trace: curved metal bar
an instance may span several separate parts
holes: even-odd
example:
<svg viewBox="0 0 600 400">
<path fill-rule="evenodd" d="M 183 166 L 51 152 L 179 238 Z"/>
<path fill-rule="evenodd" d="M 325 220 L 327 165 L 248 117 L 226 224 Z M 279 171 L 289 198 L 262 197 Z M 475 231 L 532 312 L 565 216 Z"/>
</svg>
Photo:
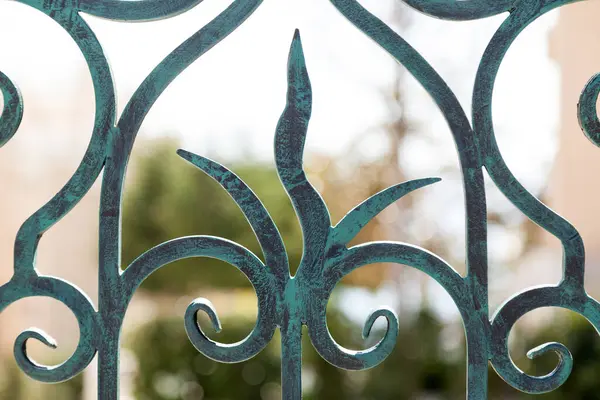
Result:
<svg viewBox="0 0 600 400">
<path fill-rule="evenodd" d="M 478 145 L 466 115 L 456 97 L 446 83 L 424 58 L 408 43 L 388 26 L 354 0 L 330 0 L 333 5 L 354 25 L 378 44 L 408 70 L 431 96 L 441 111 L 449 126 L 457 148 L 462 172 L 465 197 L 466 219 L 466 229 L 467 277 L 472 280 L 473 289 L 482 303 L 482 312 L 487 313 L 487 265 L 486 222 L 487 218 L 485 188 L 480 164 Z"/>
<path fill-rule="evenodd" d="M 120 119 L 118 125 L 124 138 L 124 143 L 128 145 L 122 150 L 130 150 L 141 125 L 147 114 L 158 98 L 175 78 L 195 61 L 240 26 L 261 4 L 263 0 L 236 0 L 225 10 L 174 50 L 152 71 L 136 91 L 126 106 Z M 125 155 L 130 152 L 124 151 Z"/>
<path fill-rule="evenodd" d="M 546 307 L 559 307 L 574 311 L 585 317 L 598 331 L 600 327 L 600 303 L 579 291 L 570 291 L 560 286 L 544 286 L 528 290 L 513 297 L 500 307 L 492 321 L 492 334 L 490 347 L 491 363 L 495 370 L 507 383 L 524 392 L 535 394 L 545 393 L 556 389 L 566 381 L 572 369 L 573 360 L 569 351 L 564 345 L 557 343 L 547 343 L 528 352 L 528 357 L 533 358 L 550 351 L 555 352 L 559 359 L 557 366 L 551 373 L 540 377 L 528 375 L 518 368 L 511 359 L 508 346 L 508 337 L 516 321 L 524 315 L 536 309 Z"/>
<path fill-rule="evenodd" d="M 558 238 L 563 244 L 563 278 L 560 285 L 529 290 L 513 298 L 499 309 L 492 323 L 492 335 L 490 343 L 491 364 L 504 380 L 519 390 L 531 393 L 543 393 L 554 390 L 564 383 L 572 369 L 572 357 L 564 345 L 553 343 L 544 345 L 530 352 L 528 356 L 533 357 L 553 350 L 559 357 L 559 362 L 554 371 L 543 377 L 530 376 L 521 371 L 512 361 L 509 354 L 507 342 L 509 333 L 517 319 L 528 312 L 537 308 L 553 306 L 567 308 L 580 313 L 590 320 L 597 330 L 600 326 L 598 303 L 585 294 L 584 282 L 585 255 L 583 242 L 577 230 L 567 221 L 539 201 L 520 184 L 503 160 L 495 138 L 492 115 L 492 104 L 494 83 L 503 58 L 518 35 L 530 24 L 546 12 L 563 5 L 576 2 L 578 0 L 539 0 L 530 2 L 522 2 L 500 27 L 490 42 L 482 58 L 476 78 L 473 95 L 473 118 L 475 131 L 479 138 L 485 167 L 496 185 L 512 203 L 533 221 Z M 580 104 L 580 122 L 584 113 L 589 117 L 589 92 L 584 91 L 582 109 Z M 584 117 L 583 129 L 589 128 Z M 586 88 L 588 91 L 594 89 L 592 84 Z"/>
<path fill-rule="evenodd" d="M 597 106 L 597 102 L 600 92 L 600 74 L 596 74 L 589 80 L 581 94 L 578 104 L 578 117 L 580 125 L 587 138 L 596 145 L 600 147 L 600 120 L 598 119 Z"/>
<path fill-rule="evenodd" d="M 240 362 L 252 357 L 260 352 L 270 341 L 276 329 L 276 292 L 272 290 L 274 282 L 273 277 L 258 258 L 247 249 L 233 242 L 220 238 L 208 236 L 190 236 L 166 242 L 151 249 L 132 262 L 122 275 L 125 289 L 124 304 L 125 308 L 138 287 L 150 274 L 168 264 L 181 259 L 193 257 L 211 257 L 228 263 L 239 269 L 251 282 L 256 292 L 259 304 L 257 321 L 254 330 L 243 340 L 234 344 L 223 344 L 213 341 L 206 336 L 197 323 L 196 318 L 197 311 L 205 311 L 210 316 L 217 331 L 220 330 L 220 323 L 216 313 L 210 302 L 203 299 L 196 300 L 188 307 L 185 317 L 186 330 L 193 345 L 205 355 L 215 360 L 223 362 Z"/>
<path fill-rule="evenodd" d="M 427 274 L 437 281 L 450 295 L 456 303 L 461 313 L 471 314 L 475 311 L 464 279 L 447 263 L 432 253 L 420 248 L 402 243 L 390 242 L 373 242 L 348 249 L 336 265 L 325 270 L 323 274 L 323 295 L 311 297 L 307 323 L 311 340 L 315 348 L 324 359 L 337 367 L 354 370 L 360 370 L 374 367 L 386 359 L 394 348 L 398 332 L 398 320 L 394 312 L 388 309 L 377 310 L 370 315 L 364 328 L 364 335 L 368 335 L 374 322 L 378 317 L 383 316 L 388 320 L 388 328 L 384 337 L 375 346 L 363 351 L 354 351 L 346 349 L 339 345 L 331 335 L 327 327 L 326 314 L 326 306 L 331 292 L 335 286 L 342 278 L 361 266 L 375 263 L 388 262 L 411 266 Z"/>
<path fill-rule="evenodd" d="M 469 370 L 467 399 L 481 399 L 487 396 L 487 381 L 488 367 L 486 343 L 489 332 L 488 297 L 487 222 L 486 196 L 480 156 L 480 146 L 464 111 L 453 92 L 430 64 L 409 44 L 382 21 L 370 13 L 355 0 L 330 0 L 339 11 L 360 30 L 381 46 L 401 64 L 406 68 L 431 96 L 441 111 L 449 126 L 457 148 L 462 174 L 465 199 L 466 221 L 466 284 L 474 302 L 473 315 L 463 314 L 464 326 L 471 330 L 467 338 Z"/>
<path fill-rule="evenodd" d="M 55 366 L 42 365 L 30 359 L 27 354 L 26 345 L 29 339 L 35 339 L 52 348 L 56 348 L 56 343 L 51 337 L 39 329 L 31 328 L 21 333 L 16 340 L 14 346 L 14 354 L 18 365 L 29 377 L 47 383 L 58 383 L 72 378 L 84 370 L 92 360 L 96 352 L 97 328 L 96 313 L 90 299 L 78 288 L 67 282 L 57 278 L 43 276 L 31 281 L 25 281 L 13 280 L 0 287 L 0 312 L 13 303 L 23 298 L 40 296 L 52 298 L 61 302 L 71 310 L 77 319 L 79 327 L 79 343 L 74 353 L 64 362 Z"/>
<path fill-rule="evenodd" d="M 107 280 L 108 286 L 116 285 L 120 268 L 120 247 L 114 239 L 120 236 L 121 197 L 123 184 L 127 166 L 135 139 L 143 121 L 155 102 L 173 80 L 190 65 L 241 25 L 261 4 L 263 0 L 236 0 L 232 4 L 209 23 L 185 41 L 165 58 L 148 76 L 136 91 L 126 106 L 114 134 L 111 153 L 108 158 L 103 178 L 100 212 L 102 216 L 100 228 L 101 280 Z"/>
<path fill-rule="evenodd" d="M 220 184 L 234 200 L 246 217 L 258 240 L 264 255 L 267 269 L 275 275 L 279 290 L 283 290 L 289 277 L 289 263 L 284 243 L 274 222 L 264 205 L 252 190 L 234 173 L 220 164 L 204 157 L 182 150 L 176 152 L 183 158 L 204 172 Z"/>
<path fill-rule="evenodd" d="M 395 60 L 406 68 L 431 96 L 441 111 L 451 130 L 458 152 L 463 170 L 478 167 L 478 153 L 471 127 L 467 117 L 457 98 L 447 84 L 427 61 L 407 42 L 382 21 L 364 8 L 355 0 L 330 0 L 342 15 L 391 55 Z"/>
<path fill-rule="evenodd" d="M 63 217 L 84 197 L 98 177 L 104 165 L 108 135 L 115 121 L 116 115 L 116 99 L 112 76 L 102 48 L 95 35 L 87 24 L 78 14 L 65 9 L 58 10 L 52 9 L 49 4 L 44 3 L 44 8 L 38 8 L 53 19 L 67 31 L 76 43 L 84 56 L 91 74 L 94 87 L 96 106 L 96 111 L 92 136 L 82 161 L 73 175 L 69 180 L 52 199 L 26 220 L 19 230 L 15 244 L 15 274 L 33 274 L 35 255 L 38 243 L 44 232 L 50 228 Z"/>
<path fill-rule="evenodd" d="M 81 11 L 94 16 L 119 21 L 150 21 L 174 17 L 191 9 L 204 0 L 98 0 L 77 0 L 77 8 Z"/>
<path fill-rule="evenodd" d="M 333 289 L 334 285 L 351 272 L 360 267 L 375 263 L 395 263 L 410 266 L 423 272 L 438 282 L 455 301 L 459 307 L 463 304 L 471 304 L 465 291 L 465 280 L 451 265 L 435 254 L 417 246 L 398 242 L 368 242 L 348 249 L 337 264 L 324 272 L 324 276 L 331 284 L 324 286 L 328 289 Z"/>
<path fill-rule="evenodd" d="M 390 187 L 379 192 L 367 199 L 347 213 L 333 229 L 331 243 L 338 245 L 347 245 L 360 231 L 367 224 L 387 207 L 404 196 L 418 189 L 433 184 L 442 180 L 439 178 L 427 178 L 425 179 L 413 180 Z"/>
<path fill-rule="evenodd" d="M 2 112 L 0 115 L 0 147 L 4 146 L 14 135 L 20 126 L 23 114 L 23 100 L 21 94 L 18 89 L 10 79 L 5 74 L 0 71 L 0 92 L 2 93 L 3 101 L 3 107 Z"/>
<path fill-rule="evenodd" d="M 155 102 L 173 80 L 192 63 L 240 26 L 261 4 L 263 0 L 234 0 L 225 10 L 181 44 L 159 63 L 138 88 L 127 104 L 112 136 L 103 176 L 100 206 L 100 227 L 99 250 L 100 257 L 99 280 L 100 284 L 99 291 L 100 310 L 106 326 L 110 329 L 108 335 L 116 338 L 99 351 L 99 368 L 102 372 L 99 377 L 99 393 L 106 400 L 118 400 L 119 359 L 119 338 L 122 320 L 115 320 L 112 310 L 118 309 L 127 300 L 120 295 L 129 289 L 121 278 L 121 198 L 127 166 L 135 139 L 146 116 Z"/>
<path fill-rule="evenodd" d="M 492 103 L 494 83 L 503 58 L 518 35 L 531 23 L 545 13 L 555 8 L 578 0 L 538 0 L 529 2 L 522 2 L 500 27 L 490 42 L 482 58 L 477 74 L 473 94 L 473 119 L 475 132 L 479 138 L 484 165 L 493 181 L 506 197 L 529 218 L 563 242 L 564 260 L 563 284 L 575 287 L 583 291 L 585 254 L 583 242 L 578 232 L 572 225 L 534 197 L 531 193 L 526 190 L 514 176 L 504 161 L 495 139 L 492 114 Z"/>
<path fill-rule="evenodd" d="M 306 137 L 312 106 L 312 90 L 303 52 L 299 31 L 296 30 L 289 54 L 287 79 L 288 85 L 286 106 L 277 126 L 275 138 L 275 158 L 277 170 L 281 181 L 291 200 L 301 225 L 304 243 L 302 261 L 297 273 L 311 277 L 318 275 L 318 267 L 322 262 L 327 239 L 331 226 L 331 221 L 329 213 L 324 201 L 308 180 L 303 165 L 303 156 Z"/>
<path fill-rule="evenodd" d="M 480 19 L 496 15 L 505 12 L 509 11 L 518 0 L 401 0 L 405 3 L 416 10 L 430 16 L 442 19 L 460 21 Z"/>
</svg>

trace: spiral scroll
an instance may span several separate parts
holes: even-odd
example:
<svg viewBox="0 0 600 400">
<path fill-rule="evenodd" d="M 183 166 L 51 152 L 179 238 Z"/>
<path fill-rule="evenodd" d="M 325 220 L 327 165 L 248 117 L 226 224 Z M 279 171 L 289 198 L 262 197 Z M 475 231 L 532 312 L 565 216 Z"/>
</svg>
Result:
<svg viewBox="0 0 600 400">
<path fill-rule="evenodd" d="M 508 346 L 508 337 L 512 328 L 518 319 L 529 312 L 542 307 L 558 307 L 568 309 L 578 313 L 586 318 L 598 330 L 600 326 L 600 303 L 585 294 L 566 290 L 559 286 L 546 286 L 528 290 L 515 296 L 500 307 L 492 322 L 491 353 L 492 366 L 504 380 L 519 390 L 530 393 L 544 393 L 554 390 L 564 383 L 572 370 L 573 360 L 572 355 L 566 347 L 559 343 L 546 343 L 528 352 L 528 357 L 533 358 L 550 351 L 554 352 L 558 357 L 559 362 L 553 372 L 541 377 L 531 376 L 523 372 L 515 365 L 510 356 Z"/>
<path fill-rule="evenodd" d="M 12 303 L 23 298 L 39 296 L 49 297 L 61 302 L 71 310 L 77 319 L 80 333 L 80 341 L 75 351 L 68 360 L 57 366 L 47 366 L 39 364 L 31 359 L 27 353 L 26 344 L 31 339 L 35 339 L 52 348 L 57 346 L 54 340 L 42 330 L 35 328 L 28 329 L 20 334 L 14 343 L 14 354 L 20 368 L 30 377 L 44 382 L 53 383 L 61 382 L 72 378 L 84 370 L 89 364 L 96 353 L 96 346 L 98 327 L 95 310 L 89 298 L 76 287 L 60 279 L 49 277 L 38 277 L 30 282 L 20 282 L 14 279 L 0 287 L 0 312 Z"/>
<path fill-rule="evenodd" d="M 158 269 L 170 263 L 184 258 L 195 257 L 209 257 L 219 259 L 236 267 L 246 276 L 253 285 L 257 293 L 259 308 L 259 313 L 256 325 L 251 334 L 244 340 L 233 345 L 220 344 L 210 340 L 197 324 L 196 315 L 199 311 L 207 312 L 216 330 L 219 331 L 221 326 L 215 309 L 209 301 L 202 299 L 195 300 L 187 309 L 185 317 L 185 326 L 191 341 L 198 350 L 212 359 L 223 362 L 241 362 L 258 354 L 270 342 L 275 330 L 275 294 L 270 290 L 273 286 L 273 279 L 260 260 L 248 250 L 232 242 L 218 238 L 206 236 L 193 236 L 167 242 L 152 249 L 145 253 L 133 262 L 126 270 L 123 277 L 126 287 L 130 288 L 127 297 L 129 299 L 145 278 Z"/>
</svg>

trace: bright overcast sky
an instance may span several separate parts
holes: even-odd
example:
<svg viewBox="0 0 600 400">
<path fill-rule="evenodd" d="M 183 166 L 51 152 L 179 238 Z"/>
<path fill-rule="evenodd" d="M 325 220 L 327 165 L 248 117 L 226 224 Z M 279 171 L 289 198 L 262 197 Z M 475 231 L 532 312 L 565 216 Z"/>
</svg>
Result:
<svg viewBox="0 0 600 400">
<path fill-rule="evenodd" d="M 163 95 L 149 115 L 142 129 L 145 135 L 157 135 L 169 132 L 181 135 L 186 146 L 197 152 L 216 151 L 227 159 L 247 150 L 271 160 L 273 131 L 285 100 L 285 67 L 288 48 L 295 28 L 300 27 L 314 92 L 314 105 L 308 144 L 310 148 L 342 154 L 347 144 L 361 134 L 385 121 L 387 112 L 381 93 L 393 81 L 395 64 L 387 55 L 340 16 L 326 0 L 304 0 L 300 1 L 268 1 L 239 29 L 184 72 Z M 20 86 L 27 100 L 32 98 L 50 105 L 71 100 L 79 85 L 91 85 L 82 57 L 69 37 L 46 16 L 26 6 L 3 1 L 0 5 L 0 68 Z M 508 162 L 518 170 L 519 148 L 511 144 L 511 136 L 540 144 L 539 135 L 554 135 L 557 123 L 558 95 L 557 71 L 547 56 L 546 35 L 556 14 L 552 14 L 526 31 L 511 50 L 502 68 L 497 86 L 494 109 L 501 147 L 506 145 Z M 158 22 L 129 24 L 102 20 L 86 16 L 108 55 L 115 76 L 121 108 L 147 74 L 168 52 L 224 9 L 229 1 L 207 0 L 194 9 L 175 18 Z M 502 20 L 502 16 L 481 21 L 459 23 L 436 20 L 411 11 L 411 23 L 404 34 L 416 48 L 423 53 L 456 92 L 463 105 L 468 107 L 478 59 L 491 35 Z M 410 114 L 420 129 L 437 138 L 442 147 L 451 147 L 451 139 L 445 123 L 425 93 L 411 79 L 407 79 L 406 103 Z M 368 0 L 363 3 L 386 21 L 390 21 L 393 2 L 389 0 Z M 417 152 L 411 151 L 410 165 L 419 173 L 421 168 L 428 169 Z M 523 131 L 535 129 L 539 133 L 522 136 Z M 548 146 L 548 158 L 554 149 Z"/>
</svg>

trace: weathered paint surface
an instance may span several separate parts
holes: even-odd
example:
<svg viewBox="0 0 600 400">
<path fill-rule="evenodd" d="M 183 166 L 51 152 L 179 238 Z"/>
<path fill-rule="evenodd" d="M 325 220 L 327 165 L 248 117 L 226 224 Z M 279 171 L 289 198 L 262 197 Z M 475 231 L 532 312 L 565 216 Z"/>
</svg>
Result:
<svg viewBox="0 0 600 400">
<path fill-rule="evenodd" d="M 303 153 L 312 107 L 312 91 L 298 31 L 294 36 L 289 56 L 287 102 L 275 134 L 275 160 L 280 179 L 293 204 L 302 227 L 304 244 L 303 256 L 297 273 L 292 277 L 283 240 L 263 204 L 241 179 L 219 163 L 180 149 L 179 155 L 217 181 L 238 204 L 257 236 L 265 258 L 265 264 L 247 249 L 222 237 L 192 236 L 172 240 L 148 250 L 123 271 L 120 256 L 121 235 L 120 225 L 123 182 L 131 150 L 143 120 L 159 96 L 182 71 L 237 28 L 259 7 L 263 0 L 235 0 L 222 13 L 180 45 L 153 70 L 136 91 L 117 121 L 114 82 L 101 45 L 79 12 L 103 18 L 126 21 L 150 21 L 174 16 L 193 8 L 202 0 L 17 0 L 47 14 L 71 35 L 86 59 L 94 83 L 96 112 L 91 141 L 78 169 L 61 190 L 21 226 L 15 242 L 14 272 L 12 280 L 0 287 L 0 310 L 25 297 L 42 296 L 58 299 L 72 311 L 79 322 L 80 342 L 71 358 L 57 366 L 43 366 L 28 358 L 25 345 L 30 338 L 55 348 L 54 340 L 39 329 L 29 329 L 16 338 L 14 352 L 18 365 L 31 378 L 50 383 L 68 380 L 83 371 L 97 354 L 99 359 L 99 400 L 119 399 L 119 357 L 121 328 L 128 304 L 139 285 L 154 271 L 174 261 L 190 257 L 213 257 L 237 267 L 251 282 L 258 297 L 258 317 L 252 333 L 236 344 L 221 344 L 209 339 L 197 324 L 197 312 L 207 313 L 217 331 L 222 327 L 211 301 L 197 298 L 188 307 L 183 321 L 192 344 L 206 356 L 224 363 L 243 362 L 262 351 L 279 328 L 282 336 L 282 398 L 301 399 L 301 326 L 307 326 L 311 342 L 322 357 L 339 368 L 359 370 L 377 366 L 393 351 L 398 333 L 398 319 L 393 310 L 384 307 L 370 313 L 362 333 L 366 339 L 376 319 L 384 317 L 388 324 L 384 337 L 373 347 L 360 351 L 345 349 L 333 340 L 326 323 L 326 305 L 337 282 L 358 267 L 379 262 L 397 263 L 419 269 L 437 281 L 450 295 L 461 313 L 467 338 L 468 358 L 467 399 L 486 399 L 489 362 L 507 383 L 527 393 L 544 393 L 558 388 L 568 377 L 574 364 L 569 350 L 560 343 L 548 343 L 528 352 L 531 358 L 552 350 L 560 359 L 555 371 L 543 377 L 526 375 L 510 359 L 507 342 L 512 327 L 521 316 L 540 307 L 564 307 L 585 316 L 596 329 L 600 329 L 600 304 L 584 292 L 585 253 L 582 239 L 574 227 L 535 198 L 515 178 L 504 161 L 495 140 L 491 110 L 494 84 L 502 59 L 520 32 L 545 12 L 578 0 L 403 0 L 410 6 L 433 17 L 459 21 L 510 13 L 491 40 L 481 60 L 473 91 L 472 124 L 449 86 L 413 47 L 355 0 L 329 0 L 342 15 L 404 66 L 427 89 L 448 122 L 458 151 L 465 193 L 467 253 L 467 274 L 463 278 L 447 262 L 420 247 L 394 242 L 372 242 L 348 248 L 348 244 L 369 221 L 387 206 L 414 190 L 438 182 L 439 178 L 426 178 L 395 185 L 369 198 L 349 212 L 336 226 L 332 226 L 327 206 L 307 178 L 303 166 Z M 564 277 L 557 285 L 532 288 L 512 297 L 490 318 L 488 306 L 486 195 L 483 178 L 484 168 L 504 195 L 530 219 L 562 241 Z M 80 289 L 58 278 L 40 275 L 35 268 L 35 252 L 43 234 L 67 214 L 85 195 L 103 170 L 100 208 L 99 303 L 96 308 Z M 4 104 L 0 120 L 0 147 L 10 140 L 18 129 L 23 113 L 23 99 L 13 82 L 0 71 L 0 87 Z M 600 75 L 595 75 L 584 89 L 577 109 L 581 127 L 589 140 L 600 146 L 600 122 L 595 108 L 600 90 Z"/>
</svg>

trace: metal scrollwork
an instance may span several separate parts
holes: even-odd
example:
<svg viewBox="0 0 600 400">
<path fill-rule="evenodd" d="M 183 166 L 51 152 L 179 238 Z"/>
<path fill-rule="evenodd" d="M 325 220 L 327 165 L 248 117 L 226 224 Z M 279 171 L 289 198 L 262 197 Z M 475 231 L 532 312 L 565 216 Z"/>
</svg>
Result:
<svg viewBox="0 0 600 400">
<path fill-rule="evenodd" d="M 543 393 L 558 388 L 568 377 L 574 364 L 569 350 L 560 343 L 547 343 L 527 353 L 531 358 L 552 350 L 560 359 L 553 373 L 539 377 L 527 375 L 514 364 L 508 352 L 508 336 L 517 319 L 540 307 L 563 307 L 579 313 L 600 330 L 600 303 L 587 295 L 584 288 L 585 252 L 579 231 L 529 193 L 511 173 L 496 143 L 491 109 L 494 84 L 502 59 L 520 32 L 544 13 L 577 0 L 403 0 L 408 6 L 433 17 L 457 21 L 477 19 L 508 12 L 508 16 L 489 43 L 480 63 L 473 91 L 472 124 L 451 89 L 430 64 L 409 43 L 355 0 L 329 0 L 342 16 L 377 43 L 416 78 L 435 101 L 450 127 L 459 157 L 465 194 L 467 274 L 463 277 L 438 256 L 414 245 L 391 242 L 371 242 L 348 248 L 348 244 L 368 222 L 389 205 L 411 192 L 437 182 L 439 178 L 425 178 L 396 185 L 377 193 L 354 208 L 334 227 L 325 202 L 307 179 L 303 166 L 304 147 L 312 106 L 312 90 L 298 30 L 295 35 L 289 53 L 287 102 L 275 133 L 275 160 L 280 179 L 292 202 L 302 228 L 304 245 L 302 259 L 296 274 L 292 276 L 284 243 L 272 218 L 254 192 L 234 173 L 216 162 L 181 149 L 178 154 L 220 184 L 239 206 L 255 233 L 263 253 L 265 262 L 247 249 L 226 239 L 208 236 L 183 237 L 159 245 L 142 254 L 122 272 L 120 249 L 121 199 L 126 168 L 137 133 L 150 108 L 168 86 L 188 66 L 238 28 L 261 4 L 263 0 L 234 0 L 225 10 L 176 48 L 143 80 L 117 121 L 114 82 L 102 47 L 80 13 L 120 21 L 150 21 L 175 16 L 196 6 L 202 0 L 73 0 L 18 0 L 48 15 L 70 34 L 85 58 L 94 84 L 96 110 L 91 140 L 80 165 L 65 186 L 22 225 L 16 237 L 13 278 L 0 288 L 0 311 L 23 297 L 44 296 L 59 300 L 73 312 L 79 324 L 80 342 L 70 359 L 57 366 L 41 366 L 27 356 L 26 344 L 31 338 L 55 348 L 54 340 L 39 329 L 31 328 L 17 337 L 14 348 L 17 363 L 28 376 L 44 382 L 59 382 L 71 378 L 85 369 L 97 353 L 99 362 L 99 399 L 116 400 L 119 396 L 119 344 L 124 315 L 137 288 L 154 271 L 176 260 L 192 257 L 212 257 L 237 267 L 253 285 L 258 299 L 258 316 L 253 332 L 236 344 L 213 342 L 197 323 L 198 312 L 206 312 L 216 332 L 222 328 L 216 310 L 208 299 L 195 299 L 187 308 L 184 320 L 189 339 L 199 352 L 222 363 L 242 362 L 256 355 L 270 342 L 277 328 L 282 333 L 282 398 L 301 399 L 301 326 L 306 325 L 313 346 L 326 361 L 340 368 L 359 370 L 377 366 L 392 352 L 398 335 L 398 316 L 388 307 L 373 311 L 365 322 L 363 336 L 367 338 L 376 319 L 385 318 L 388 327 L 382 339 L 369 349 L 355 351 L 341 347 L 330 334 L 326 319 L 327 302 L 336 284 L 350 272 L 365 265 L 382 262 L 412 266 L 436 280 L 452 298 L 461 313 L 467 338 L 468 362 L 467 399 L 486 399 L 489 362 L 504 380 L 522 392 Z M 488 306 L 487 217 L 484 168 L 504 195 L 527 217 L 560 240 L 563 246 L 563 278 L 557 285 L 531 288 L 511 298 L 490 318 Z M 84 197 L 103 170 L 100 211 L 99 302 L 97 309 L 78 287 L 57 278 L 40 275 L 35 268 L 35 255 L 41 238 Z M 23 100 L 14 83 L 0 71 L 0 88 L 4 104 L 0 120 L 0 147 L 8 142 L 18 130 L 23 113 Z M 600 146 L 600 123 L 595 105 L 600 91 L 600 75 L 595 75 L 583 90 L 577 111 L 582 130 L 593 143 Z"/>
</svg>

